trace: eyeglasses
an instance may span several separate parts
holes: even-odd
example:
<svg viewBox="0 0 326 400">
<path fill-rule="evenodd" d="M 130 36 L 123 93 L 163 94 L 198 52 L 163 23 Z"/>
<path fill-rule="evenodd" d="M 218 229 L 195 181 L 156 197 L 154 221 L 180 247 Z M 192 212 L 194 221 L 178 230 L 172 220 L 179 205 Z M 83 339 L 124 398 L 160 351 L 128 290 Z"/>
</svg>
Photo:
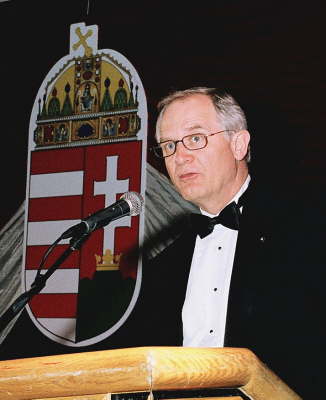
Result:
<svg viewBox="0 0 326 400">
<path fill-rule="evenodd" d="M 228 132 L 235 132 L 228 130 L 223 130 L 213 133 L 209 134 L 197 133 L 185 136 L 182 139 L 174 141 L 173 140 L 169 140 L 161 142 L 151 148 L 156 156 L 159 158 L 164 158 L 168 157 L 172 155 L 176 152 L 177 144 L 180 142 L 182 142 L 185 148 L 189 150 L 198 150 L 206 147 L 208 142 L 208 137 L 218 134 Z"/>
</svg>

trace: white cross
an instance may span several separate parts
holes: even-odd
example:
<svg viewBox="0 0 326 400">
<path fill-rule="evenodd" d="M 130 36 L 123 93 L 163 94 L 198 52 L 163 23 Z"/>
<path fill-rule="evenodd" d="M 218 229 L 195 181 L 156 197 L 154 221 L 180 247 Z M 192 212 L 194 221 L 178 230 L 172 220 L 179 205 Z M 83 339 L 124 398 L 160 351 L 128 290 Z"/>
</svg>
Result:
<svg viewBox="0 0 326 400">
<path fill-rule="evenodd" d="M 116 202 L 116 197 L 117 193 L 124 193 L 128 191 L 129 187 L 129 179 L 121 180 L 116 180 L 117 174 L 118 156 L 110 156 L 106 157 L 107 162 L 106 167 L 106 181 L 94 181 L 94 195 L 105 194 L 105 208 L 112 204 Z M 125 217 L 115 220 L 109 223 L 104 229 L 104 236 L 103 251 L 110 249 L 114 254 L 114 235 L 115 227 L 120 226 L 124 226 L 131 227 L 131 216 L 125 216 Z"/>
</svg>

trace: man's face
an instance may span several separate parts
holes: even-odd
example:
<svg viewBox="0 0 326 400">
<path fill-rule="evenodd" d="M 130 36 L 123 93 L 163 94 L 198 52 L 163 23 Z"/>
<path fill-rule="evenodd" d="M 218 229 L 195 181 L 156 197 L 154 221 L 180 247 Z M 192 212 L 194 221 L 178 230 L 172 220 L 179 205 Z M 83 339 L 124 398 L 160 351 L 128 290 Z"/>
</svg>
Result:
<svg viewBox="0 0 326 400">
<path fill-rule="evenodd" d="M 233 193 L 237 179 L 238 161 L 233 154 L 227 134 L 221 133 L 207 138 L 209 142 L 205 148 L 197 150 L 188 150 L 179 141 L 175 154 L 165 158 L 166 168 L 173 183 L 182 196 L 187 200 L 192 202 L 208 212 L 214 213 L 218 211 L 218 206 L 222 203 L 229 200 L 228 196 Z M 226 129 L 219 122 L 216 110 L 211 100 L 207 95 L 195 94 L 189 97 L 175 101 L 166 108 L 161 121 L 160 132 L 160 141 L 169 140 L 179 140 L 188 134 L 199 133 L 209 134 Z"/>
</svg>

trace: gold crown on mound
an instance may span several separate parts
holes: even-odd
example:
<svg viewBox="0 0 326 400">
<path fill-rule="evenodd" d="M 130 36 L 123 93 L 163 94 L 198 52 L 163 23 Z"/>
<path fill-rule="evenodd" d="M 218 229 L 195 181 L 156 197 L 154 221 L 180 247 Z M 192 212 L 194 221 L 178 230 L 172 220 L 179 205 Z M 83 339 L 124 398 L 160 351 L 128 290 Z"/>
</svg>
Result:
<svg viewBox="0 0 326 400">
<path fill-rule="evenodd" d="M 120 260 L 122 253 L 118 254 L 113 254 L 111 250 L 107 249 L 103 255 L 104 256 L 102 256 L 95 254 L 96 264 L 96 270 L 99 271 L 108 271 L 119 270 Z"/>
<path fill-rule="evenodd" d="M 48 147 L 67 147 L 92 144 L 125 141 L 134 139 L 141 128 L 141 120 L 138 114 L 139 103 L 138 98 L 138 86 L 133 84 L 131 72 L 118 62 L 109 53 L 100 53 L 93 55 L 71 58 L 47 83 L 43 96 L 43 101 L 38 98 L 38 110 L 34 135 L 34 141 L 37 148 Z"/>
</svg>

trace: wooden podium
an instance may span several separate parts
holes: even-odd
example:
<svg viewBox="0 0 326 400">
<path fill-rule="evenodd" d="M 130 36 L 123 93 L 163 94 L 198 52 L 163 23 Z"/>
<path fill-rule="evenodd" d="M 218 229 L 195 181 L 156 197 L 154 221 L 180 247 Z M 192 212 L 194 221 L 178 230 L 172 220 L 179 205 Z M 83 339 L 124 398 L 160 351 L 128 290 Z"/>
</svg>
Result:
<svg viewBox="0 0 326 400">
<path fill-rule="evenodd" d="M 122 400 L 193 399 L 201 397 L 207 400 L 217 399 L 232 400 L 250 399 L 257 400 L 292 400 L 300 398 L 256 357 L 250 350 L 242 348 L 193 348 L 171 347 L 139 347 L 102 351 L 4 361 L 0 361 L 0 400 L 43 399 L 70 400 Z"/>
</svg>

